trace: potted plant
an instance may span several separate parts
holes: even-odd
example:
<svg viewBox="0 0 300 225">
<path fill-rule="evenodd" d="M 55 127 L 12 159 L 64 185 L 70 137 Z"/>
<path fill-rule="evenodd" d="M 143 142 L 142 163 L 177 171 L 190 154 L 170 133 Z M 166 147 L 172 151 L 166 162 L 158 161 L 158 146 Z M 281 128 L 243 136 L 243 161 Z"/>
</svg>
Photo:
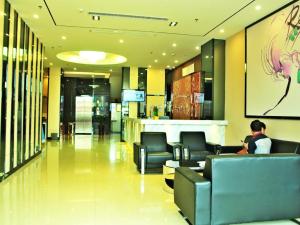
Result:
<svg viewBox="0 0 300 225">
<path fill-rule="evenodd" d="M 154 106 L 153 109 L 153 119 L 158 119 L 158 110 L 159 110 L 157 106 Z"/>
</svg>

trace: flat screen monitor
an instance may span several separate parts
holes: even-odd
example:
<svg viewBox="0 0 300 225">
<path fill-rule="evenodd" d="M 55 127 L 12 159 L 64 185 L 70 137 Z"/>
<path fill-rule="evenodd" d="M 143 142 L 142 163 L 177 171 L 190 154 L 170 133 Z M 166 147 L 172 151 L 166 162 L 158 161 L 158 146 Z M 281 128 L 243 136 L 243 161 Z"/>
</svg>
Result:
<svg viewBox="0 0 300 225">
<path fill-rule="evenodd" d="M 141 102 L 145 101 L 145 95 L 144 91 L 136 90 L 123 90 L 122 95 L 122 101 L 125 102 Z"/>
</svg>

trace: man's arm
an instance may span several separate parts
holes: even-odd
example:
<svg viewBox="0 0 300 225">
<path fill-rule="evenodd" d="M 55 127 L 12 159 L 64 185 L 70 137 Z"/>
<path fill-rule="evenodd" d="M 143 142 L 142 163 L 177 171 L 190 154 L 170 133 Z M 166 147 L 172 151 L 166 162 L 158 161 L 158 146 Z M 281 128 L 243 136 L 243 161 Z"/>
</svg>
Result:
<svg viewBox="0 0 300 225">
<path fill-rule="evenodd" d="M 250 140 L 248 144 L 248 153 L 250 154 L 254 154 L 257 147 L 255 142 L 252 140 Z"/>
</svg>

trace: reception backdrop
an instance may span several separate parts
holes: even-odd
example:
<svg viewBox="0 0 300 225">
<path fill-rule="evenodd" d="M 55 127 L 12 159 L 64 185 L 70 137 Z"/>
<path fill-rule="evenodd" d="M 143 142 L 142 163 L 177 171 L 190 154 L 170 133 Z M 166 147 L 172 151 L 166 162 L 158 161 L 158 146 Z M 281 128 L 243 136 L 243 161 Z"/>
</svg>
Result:
<svg viewBox="0 0 300 225">
<path fill-rule="evenodd" d="M 296 118 L 300 118 L 300 106 L 299 102 L 300 92 L 300 42 L 299 38 L 300 30 L 300 4 L 298 0 L 293 3 L 285 6 L 274 13 L 251 25 L 246 28 L 246 98 L 245 113 L 246 117 Z"/>
</svg>

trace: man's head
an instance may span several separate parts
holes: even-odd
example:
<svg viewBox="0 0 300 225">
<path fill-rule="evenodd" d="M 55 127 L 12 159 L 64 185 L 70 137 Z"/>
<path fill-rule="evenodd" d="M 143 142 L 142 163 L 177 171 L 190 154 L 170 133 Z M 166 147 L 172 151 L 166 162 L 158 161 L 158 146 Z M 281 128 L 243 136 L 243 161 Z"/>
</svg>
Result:
<svg viewBox="0 0 300 225">
<path fill-rule="evenodd" d="M 263 123 L 258 120 L 255 120 L 251 122 L 250 127 L 252 132 L 261 132 L 262 130 L 262 126 L 263 128 L 262 124 Z"/>
</svg>

